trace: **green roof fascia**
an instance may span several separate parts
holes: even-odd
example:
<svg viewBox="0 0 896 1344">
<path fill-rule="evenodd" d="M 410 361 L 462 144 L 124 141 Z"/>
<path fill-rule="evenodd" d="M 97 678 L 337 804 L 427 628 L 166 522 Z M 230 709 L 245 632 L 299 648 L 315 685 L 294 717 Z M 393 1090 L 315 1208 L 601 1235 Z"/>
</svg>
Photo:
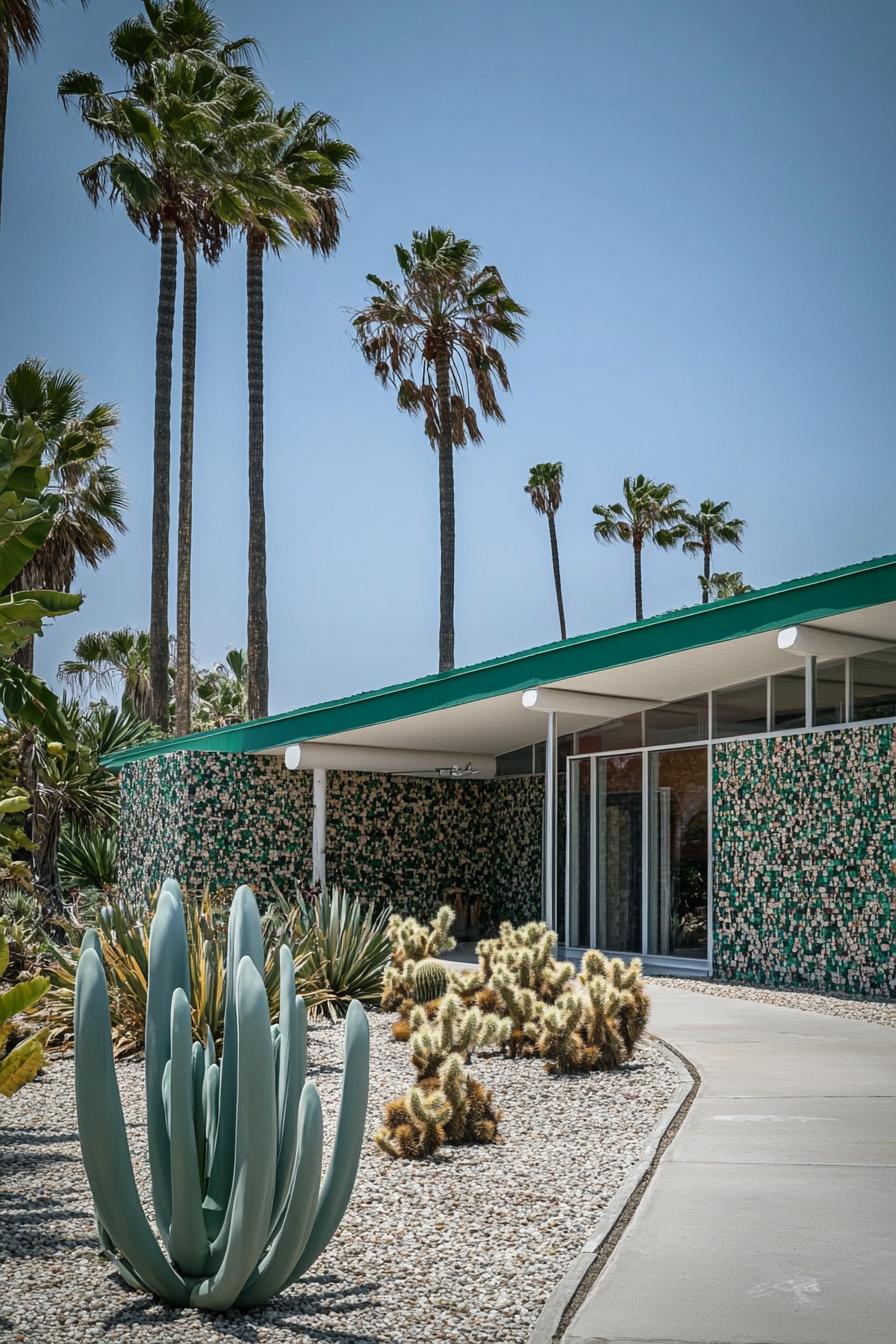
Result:
<svg viewBox="0 0 896 1344">
<path fill-rule="evenodd" d="M 164 739 L 103 757 L 103 764 L 114 771 L 128 763 L 181 751 L 256 752 L 455 706 L 585 674 L 723 642 L 783 626 L 804 623 L 896 599 L 896 555 L 891 555 L 705 604 L 680 609 L 599 632 L 578 636 L 450 671 L 248 722 L 173 739 Z"/>
</svg>

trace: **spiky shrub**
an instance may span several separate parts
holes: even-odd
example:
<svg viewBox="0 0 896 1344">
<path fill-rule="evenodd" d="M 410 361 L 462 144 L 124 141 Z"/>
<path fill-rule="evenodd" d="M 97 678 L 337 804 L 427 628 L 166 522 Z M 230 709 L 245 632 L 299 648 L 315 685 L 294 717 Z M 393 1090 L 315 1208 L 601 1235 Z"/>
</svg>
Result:
<svg viewBox="0 0 896 1344">
<path fill-rule="evenodd" d="M 409 916 L 393 915 L 389 922 L 388 933 L 392 947 L 393 965 L 401 966 L 408 962 L 417 962 L 429 957 L 437 957 L 440 952 L 452 950 L 457 944 L 450 932 L 456 915 L 452 907 L 445 905 L 440 908 L 428 927 Z"/>
<path fill-rule="evenodd" d="M 384 1111 L 384 1124 L 375 1134 L 375 1143 L 391 1158 L 419 1159 L 430 1157 L 444 1144 L 446 1137 L 445 1127 L 451 1117 L 450 1103 L 440 1089 L 430 1089 L 414 1086 L 403 1097 L 387 1102 Z"/>
<path fill-rule="evenodd" d="M 649 1001 L 641 979 L 641 963 L 635 959 L 627 968 L 620 958 L 609 960 L 596 950 L 584 954 L 580 976 L 581 988 L 567 992 L 543 1011 L 537 1046 L 550 1072 L 563 1073 L 618 1068 L 630 1058 L 647 1021 Z"/>
<path fill-rule="evenodd" d="M 314 1263 L 339 1225 L 353 1187 L 363 1136 L 369 1080 L 369 1032 L 364 1010 L 354 1002 L 346 1015 L 343 1089 L 332 1154 L 322 1187 L 323 1124 L 318 1090 L 305 1080 L 305 1007 L 295 993 L 294 959 L 286 946 L 279 948 L 279 1022 L 272 1026 L 263 978 L 264 948 L 261 923 L 251 890 L 242 886 L 233 897 L 228 928 L 223 1051 L 219 1062 L 210 1033 L 204 1046 L 192 1040 L 188 944 L 180 889 L 170 880 L 163 884 L 151 928 L 145 1042 L 147 1132 L 153 1203 L 161 1247 L 142 1208 L 133 1173 L 114 1064 L 108 994 L 97 933 L 86 932 L 77 969 L 75 997 L 75 1091 L 82 1157 L 94 1201 L 100 1245 L 128 1285 L 177 1305 L 216 1311 L 259 1305 L 298 1279 Z"/>
<path fill-rule="evenodd" d="M 501 924 L 499 938 L 479 943 L 480 972 L 487 984 L 499 967 L 505 969 L 522 989 L 531 989 L 543 1002 L 554 1002 L 575 977 L 575 969 L 570 962 L 558 962 L 554 957 L 558 936 L 543 923 L 533 921 L 516 928 L 506 921 Z"/>
<path fill-rule="evenodd" d="M 50 982 L 44 975 L 23 979 L 0 990 L 0 1095 L 8 1098 L 34 1078 L 44 1063 L 44 1046 L 47 1036 L 46 1028 L 36 1032 L 19 1031 L 13 1020 L 38 1004 L 49 988 Z M 6 974 L 9 963 L 9 948 L 3 927 L 0 923 L 0 979 Z"/>
<path fill-rule="evenodd" d="M 298 943 L 297 950 L 307 997 L 309 988 L 314 1008 L 332 1019 L 343 1017 L 351 1001 L 374 1003 L 381 997 L 385 973 L 391 956 L 391 946 L 387 931 L 389 910 L 379 912 L 372 906 L 365 906 L 342 890 L 325 888 L 317 896 L 307 897 L 297 891 L 294 928 Z"/>
<path fill-rule="evenodd" d="M 510 1025 L 494 1015 L 483 1015 L 477 1007 L 465 1008 L 456 996 L 448 994 L 444 997 L 432 1021 L 428 1020 L 425 1009 L 417 1006 L 410 1015 L 412 1062 L 416 1070 L 418 1082 L 437 1076 L 442 1066 L 451 1055 L 458 1055 L 463 1062 L 469 1061 L 474 1051 L 492 1045 L 502 1045 L 507 1037 Z"/>
<path fill-rule="evenodd" d="M 498 1001 L 498 1010 L 508 1022 L 509 1026 L 504 1043 L 510 1058 L 531 1056 L 535 1051 L 535 1043 L 538 1037 L 540 1016 L 545 1006 L 531 988 L 521 987 L 510 969 L 500 964 L 495 968 L 489 989 Z"/>
<path fill-rule="evenodd" d="M 448 976 L 445 966 L 434 958 L 428 957 L 414 964 L 411 980 L 411 996 L 416 1003 L 427 1003 L 441 998 L 446 992 Z"/>
</svg>

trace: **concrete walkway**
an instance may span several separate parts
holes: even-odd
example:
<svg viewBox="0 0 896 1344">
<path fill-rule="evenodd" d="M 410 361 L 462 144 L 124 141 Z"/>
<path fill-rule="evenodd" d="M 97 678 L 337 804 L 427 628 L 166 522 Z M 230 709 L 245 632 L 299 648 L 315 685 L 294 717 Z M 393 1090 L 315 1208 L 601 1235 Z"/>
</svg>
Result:
<svg viewBox="0 0 896 1344">
<path fill-rule="evenodd" d="M 651 1028 L 692 1061 L 702 1077 L 698 1097 L 662 1160 L 629 1226 L 564 1337 L 567 1344 L 895 1344 L 896 1323 L 896 1033 L 886 1027 L 681 990 L 654 987 Z"/>
</svg>

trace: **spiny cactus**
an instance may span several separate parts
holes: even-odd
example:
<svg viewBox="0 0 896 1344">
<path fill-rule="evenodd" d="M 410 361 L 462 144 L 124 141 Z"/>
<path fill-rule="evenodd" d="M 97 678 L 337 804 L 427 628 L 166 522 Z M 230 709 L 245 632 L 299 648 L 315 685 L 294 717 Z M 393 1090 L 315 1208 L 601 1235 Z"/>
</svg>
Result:
<svg viewBox="0 0 896 1344">
<path fill-rule="evenodd" d="M 392 916 L 387 927 L 387 931 L 392 947 L 393 966 L 401 967 L 408 961 L 417 962 L 438 956 L 440 952 L 452 950 L 457 944 L 450 932 L 456 915 L 452 907 L 445 905 L 440 908 L 427 928 L 412 917 Z"/>
<path fill-rule="evenodd" d="M 415 963 L 411 977 L 412 997 L 416 1003 L 427 1003 L 441 998 L 446 992 L 448 976 L 445 966 L 431 956 Z"/>
<path fill-rule="evenodd" d="M 384 1111 L 385 1123 L 374 1136 L 378 1146 L 392 1158 L 418 1159 L 431 1156 L 446 1141 L 445 1127 L 451 1117 L 451 1107 L 445 1095 L 437 1088 L 427 1089 L 414 1085 L 404 1097 L 387 1102 Z"/>
<path fill-rule="evenodd" d="M 649 1000 L 642 983 L 640 962 L 635 960 L 627 967 L 618 957 L 610 961 L 599 952 L 591 951 L 584 955 L 580 975 L 581 987 L 562 994 L 555 1004 L 544 1008 L 537 1045 L 550 1072 L 570 1072 L 616 1068 L 629 1059 L 644 1028 L 649 1010 Z"/>
<path fill-rule="evenodd" d="M 506 921 L 501 924 L 498 939 L 482 940 L 477 946 L 480 962 L 480 973 L 487 983 L 499 967 L 505 968 L 521 988 L 530 989 L 543 1001 L 552 1002 L 561 994 L 574 977 L 576 969 L 568 962 L 557 962 L 554 957 L 558 936 L 543 923 L 534 921 L 516 928 Z"/>
<path fill-rule="evenodd" d="M 511 1058 L 533 1055 L 539 1027 L 539 1018 L 544 1006 L 531 988 L 521 988 L 512 973 L 506 966 L 499 964 L 495 969 L 490 987 L 500 1002 L 500 1010 L 511 1026 L 504 1043 Z"/>
<path fill-rule="evenodd" d="M 492 1091 L 470 1075 L 459 1055 L 451 1054 L 439 1069 L 438 1080 L 439 1086 L 451 1109 L 450 1118 L 445 1125 L 446 1142 L 450 1144 L 476 1143 L 481 1144 L 496 1142 L 500 1113 L 492 1105 Z"/>
<path fill-rule="evenodd" d="M 280 948 L 279 1023 L 271 1025 L 262 974 L 264 954 L 260 918 L 250 889 L 242 886 L 234 896 L 228 929 L 223 1048 L 219 1061 L 211 1037 L 204 1046 L 192 1041 L 187 944 L 182 899 L 176 882 L 164 882 L 151 927 L 145 1036 L 145 1081 L 152 1198 L 161 1245 L 144 1213 L 135 1182 L 113 1060 L 107 989 L 96 933 L 86 932 L 77 969 L 75 996 L 75 1087 L 82 1155 L 95 1206 L 101 1249 L 130 1287 L 151 1292 L 173 1305 L 216 1311 L 260 1305 L 302 1276 L 318 1257 L 338 1227 L 352 1191 L 363 1137 L 369 1077 L 369 1031 L 364 1009 L 353 1001 L 346 1016 L 342 1099 L 329 1166 L 321 1187 L 323 1128 L 319 1093 L 305 1078 L 306 1016 L 303 999 L 296 997 L 293 959 L 288 947 Z"/>
<path fill-rule="evenodd" d="M 459 1055 L 463 1063 L 468 1061 L 475 1050 L 490 1045 L 503 1045 L 509 1034 L 510 1024 L 493 1015 L 483 1015 L 477 1007 L 465 1008 L 456 996 L 448 994 L 444 998 L 434 1018 L 430 1023 L 423 1008 L 415 1007 L 410 1016 L 412 1061 L 417 1072 L 418 1082 L 436 1076 L 450 1055 Z"/>
</svg>

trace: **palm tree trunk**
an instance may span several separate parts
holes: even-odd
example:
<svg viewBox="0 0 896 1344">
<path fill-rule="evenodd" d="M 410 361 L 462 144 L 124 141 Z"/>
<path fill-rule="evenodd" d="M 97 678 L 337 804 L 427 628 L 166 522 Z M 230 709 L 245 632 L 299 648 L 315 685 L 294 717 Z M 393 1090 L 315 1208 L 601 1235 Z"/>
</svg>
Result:
<svg viewBox="0 0 896 1344">
<path fill-rule="evenodd" d="M 9 73 L 9 43 L 5 35 L 0 35 L 0 214 L 2 214 L 2 197 L 4 158 L 5 134 L 8 97 Z"/>
<path fill-rule="evenodd" d="M 151 604 L 149 637 L 150 673 L 154 720 L 163 730 L 167 729 L 169 698 L 168 589 L 170 510 L 171 404 L 173 341 L 177 275 L 177 236 L 174 219 L 166 217 L 162 222 L 160 280 L 157 321 L 156 348 L 152 529 Z"/>
<path fill-rule="evenodd" d="M 262 234 L 250 233 L 247 240 L 247 341 L 249 436 L 249 482 L 248 605 L 247 635 L 248 675 L 248 715 L 251 720 L 268 715 L 268 624 L 266 594 L 266 530 L 264 490 L 263 355 L 263 282 L 264 238 Z"/>
<path fill-rule="evenodd" d="M 555 522 L 555 513 L 550 509 L 547 515 L 548 519 L 552 564 L 561 636 L 561 640 L 565 640 L 567 636 L 562 590 L 558 546 Z"/>
<path fill-rule="evenodd" d="M 703 570 L 705 582 L 704 586 L 702 599 L 703 603 L 708 603 L 710 599 L 709 585 L 711 576 L 711 546 L 704 542 L 704 566 Z"/>
<path fill-rule="evenodd" d="M 63 911 L 64 899 L 58 866 L 58 854 L 62 819 L 61 808 L 56 804 L 48 805 L 44 802 L 35 807 L 34 818 L 34 839 L 36 846 L 33 858 L 34 883 L 44 915 L 60 915 Z"/>
<path fill-rule="evenodd" d="M 175 684 L 175 728 L 178 736 L 189 734 L 191 726 L 191 566 L 192 520 L 193 445 L 197 311 L 197 262 L 195 244 L 184 245 L 183 254 L 184 280 L 182 334 L 182 375 L 177 560 L 177 660 Z"/>
<path fill-rule="evenodd" d="M 635 594 L 636 616 L 637 621 L 643 620 L 642 568 L 641 566 L 642 552 L 642 545 L 636 541 L 633 546 L 634 558 Z"/>
<path fill-rule="evenodd" d="M 455 662 L 454 604 L 455 554 L 454 450 L 451 421 L 450 375 L 450 354 L 447 344 L 438 354 L 435 362 L 439 420 L 438 462 L 439 470 L 440 550 L 440 597 L 439 672 L 453 669 Z"/>
</svg>

